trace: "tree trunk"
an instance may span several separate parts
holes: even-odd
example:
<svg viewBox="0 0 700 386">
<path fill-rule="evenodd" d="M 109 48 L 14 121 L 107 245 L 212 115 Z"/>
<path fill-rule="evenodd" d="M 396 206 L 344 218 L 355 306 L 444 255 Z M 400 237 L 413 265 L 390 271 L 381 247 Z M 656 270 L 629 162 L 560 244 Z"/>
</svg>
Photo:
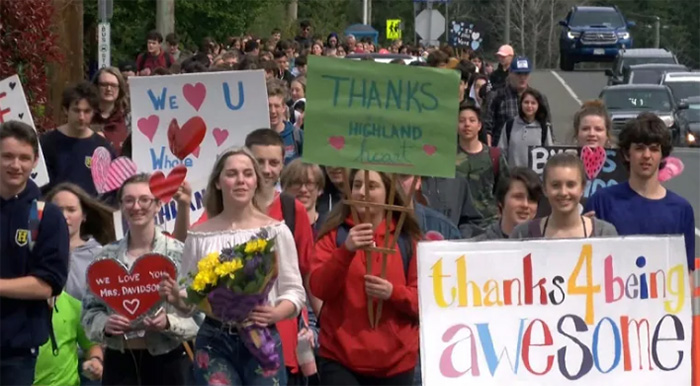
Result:
<svg viewBox="0 0 700 386">
<path fill-rule="evenodd" d="M 59 65 L 52 64 L 49 69 L 49 101 L 54 121 L 58 126 L 65 121 L 65 115 L 61 106 L 62 93 L 65 87 L 70 84 L 84 79 L 83 46 L 83 0 L 54 0 L 55 9 L 54 24 L 58 39 L 59 50 L 64 56 L 64 62 Z"/>
</svg>

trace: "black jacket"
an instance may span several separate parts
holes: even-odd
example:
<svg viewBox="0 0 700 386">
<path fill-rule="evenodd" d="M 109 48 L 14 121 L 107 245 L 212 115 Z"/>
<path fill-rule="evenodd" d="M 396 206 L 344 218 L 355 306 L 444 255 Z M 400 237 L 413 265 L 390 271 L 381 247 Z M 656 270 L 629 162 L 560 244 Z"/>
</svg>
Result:
<svg viewBox="0 0 700 386">
<path fill-rule="evenodd" d="M 40 197 L 40 190 L 33 181 L 29 180 L 25 189 L 20 194 L 7 200 L 0 198 L 0 278 L 9 279 L 33 276 L 47 283 L 52 289 L 52 296 L 60 294 L 66 283 L 69 265 L 69 236 L 66 221 L 60 209 L 52 204 L 46 203 L 33 247 L 31 252 L 27 236 L 30 230 L 29 219 L 32 202 Z M 46 300 L 25 300 L 0 297 L 0 348 L 5 352 L 20 349 L 38 348 L 48 340 L 51 313 Z"/>
</svg>

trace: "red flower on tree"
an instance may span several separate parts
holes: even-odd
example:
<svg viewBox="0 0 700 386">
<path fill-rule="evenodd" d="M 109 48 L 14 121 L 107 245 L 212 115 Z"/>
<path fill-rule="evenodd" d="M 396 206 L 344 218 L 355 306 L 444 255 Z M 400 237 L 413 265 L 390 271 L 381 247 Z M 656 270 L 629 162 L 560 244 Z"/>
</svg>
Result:
<svg viewBox="0 0 700 386">
<path fill-rule="evenodd" d="M 0 80 L 17 73 L 20 77 L 34 120 L 37 130 L 41 131 L 45 128 L 54 126 L 49 113 L 48 92 L 49 84 L 48 73 L 49 64 L 62 62 L 63 58 L 58 47 L 58 36 L 52 29 L 55 9 L 52 0 L 24 0 L 20 1 L 3 1 L 0 10 Z"/>
</svg>

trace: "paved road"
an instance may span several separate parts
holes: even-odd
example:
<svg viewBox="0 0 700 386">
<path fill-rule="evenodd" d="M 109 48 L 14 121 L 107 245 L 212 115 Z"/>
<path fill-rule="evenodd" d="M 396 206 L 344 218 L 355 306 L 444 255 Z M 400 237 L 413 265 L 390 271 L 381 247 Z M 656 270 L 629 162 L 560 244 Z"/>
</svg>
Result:
<svg viewBox="0 0 700 386">
<path fill-rule="evenodd" d="M 544 93 L 547 97 L 552 111 L 552 123 L 556 142 L 560 144 L 571 144 L 573 139 L 573 116 L 579 107 L 581 102 L 591 99 L 595 99 L 606 84 L 607 80 L 602 70 L 598 71 L 590 70 L 579 70 L 572 72 L 541 70 L 532 74 L 531 81 L 532 86 Z M 665 186 L 687 199 L 693 207 L 695 216 L 696 256 L 700 256 L 700 149 L 679 148 L 674 151 L 672 155 L 682 160 L 685 166 L 683 174 L 665 183 Z"/>
</svg>

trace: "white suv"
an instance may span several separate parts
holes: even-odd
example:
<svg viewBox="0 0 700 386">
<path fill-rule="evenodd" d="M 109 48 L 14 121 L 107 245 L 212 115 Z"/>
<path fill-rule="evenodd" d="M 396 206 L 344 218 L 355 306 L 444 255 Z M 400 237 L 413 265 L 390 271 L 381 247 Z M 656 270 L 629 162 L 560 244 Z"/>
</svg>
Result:
<svg viewBox="0 0 700 386">
<path fill-rule="evenodd" d="M 700 97 L 700 72 L 667 72 L 662 77 L 661 84 L 668 86 L 671 90 L 675 100 L 678 104 L 681 100 L 693 97 Z"/>
</svg>

